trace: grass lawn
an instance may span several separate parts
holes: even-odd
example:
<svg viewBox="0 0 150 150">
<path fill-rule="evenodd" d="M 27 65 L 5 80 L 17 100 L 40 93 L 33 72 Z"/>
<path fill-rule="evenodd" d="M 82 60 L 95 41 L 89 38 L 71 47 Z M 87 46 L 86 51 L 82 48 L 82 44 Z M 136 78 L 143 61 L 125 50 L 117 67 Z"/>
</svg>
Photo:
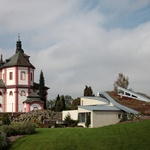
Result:
<svg viewBox="0 0 150 150">
<path fill-rule="evenodd" d="M 10 148 L 10 150 L 149 150 L 150 148 L 150 120 L 144 120 L 146 121 L 127 123 L 114 125 L 102 127 L 100 128 L 37 128 L 37 133 L 33 135 L 28 135 L 19 139 L 14 142 Z"/>
</svg>

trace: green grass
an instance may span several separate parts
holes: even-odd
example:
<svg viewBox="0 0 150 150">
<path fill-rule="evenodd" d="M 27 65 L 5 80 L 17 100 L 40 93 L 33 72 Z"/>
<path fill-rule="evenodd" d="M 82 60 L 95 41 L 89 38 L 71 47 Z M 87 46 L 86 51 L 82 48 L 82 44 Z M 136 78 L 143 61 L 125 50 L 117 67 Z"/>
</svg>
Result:
<svg viewBox="0 0 150 150">
<path fill-rule="evenodd" d="M 37 130 L 37 134 L 31 135 L 26 136 L 15 141 L 10 148 L 10 150 L 149 150 L 150 148 L 150 120 L 146 120 L 146 121 L 137 122 L 121 124 L 114 125 L 102 127 L 100 128 L 52 128 L 54 129 L 48 128 L 38 128 Z"/>
</svg>

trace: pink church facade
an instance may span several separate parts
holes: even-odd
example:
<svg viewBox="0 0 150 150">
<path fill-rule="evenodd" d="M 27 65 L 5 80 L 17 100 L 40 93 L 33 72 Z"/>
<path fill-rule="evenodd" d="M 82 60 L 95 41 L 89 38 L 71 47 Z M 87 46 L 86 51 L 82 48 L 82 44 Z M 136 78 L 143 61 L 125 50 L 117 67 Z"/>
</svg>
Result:
<svg viewBox="0 0 150 150">
<path fill-rule="evenodd" d="M 27 108 L 28 108 L 28 105 L 33 105 L 33 103 L 37 103 L 40 107 L 37 108 L 43 109 L 42 102 L 40 101 L 35 100 L 35 102 L 30 103 L 23 103 L 27 98 L 27 96 L 29 96 L 31 92 L 38 92 L 38 84 L 34 82 L 34 75 L 35 67 L 30 63 L 29 56 L 25 54 L 23 48 L 22 50 L 22 45 L 20 40 L 19 38 L 16 44 L 16 51 L 14 55 L 8 59 L 7 58 L 4 62 L 1 54 L 0 67 L 0 112 L 28 112 L 26 111 L 31 109 L 29 109 L 24 110 L 25 104 L 26 104 Z"/>
</svg>

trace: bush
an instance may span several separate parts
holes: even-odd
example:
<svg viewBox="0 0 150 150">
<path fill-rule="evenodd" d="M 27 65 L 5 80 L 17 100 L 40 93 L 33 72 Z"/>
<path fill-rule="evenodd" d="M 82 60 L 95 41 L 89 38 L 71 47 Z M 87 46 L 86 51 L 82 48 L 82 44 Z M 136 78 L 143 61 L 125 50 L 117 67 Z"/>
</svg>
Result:
<svg viewBox="0 0 150 150">
<path fill-rule="evenodd" d="M 24 122 L 26 123 L 23 123 L 22 127 L 24 130 L 26 135 L 27 134 L 31 134 L 35 133 L 35 129 L 36 125 L 32 123 L 28 122 Z"/>
<path fill-rule="evenodd" d="M 90 115 L 88 114 L 87 113 L 86 118 L 85 126 L 88 128 L 90 124 Z"/>
<path fill-rule="evenodd" d="M 5 114 L 2 118 L 2 124 L 5 125 L 10 125 L 10 120 L 8 114 Z"/>
<path fill-rule="evenodd" d="M 22 124 L 21 125 L 15 126 L 6 125 L 0 126 L 0 150 L 5 150 L 9 145 L 9 140 L 8 142 L 7 137 L 18 135 L 32 134 L 35 133 L 35 124 L 28 122 Z"/>
<path fill-rule="evenodd" d="M 0 150 L 5 150 L 7 148 L 8 144 L 7 140 L 6 133 L 5 133 L 2 131 L 0 131 Z"/>
<path fill-rule="evenodd" d="M 16 131 L 17 132 L 14 127 L 14 126 L 3 125 L 2 127 L 1 125 L 1 130 L 2 132 L 3 130 L 4 134 L 5 132 L 7 137 L 16 135 Z"/>
<path fill-rule="evenodd" d="M 78 121 L 72 119 L 69 113 L 68 113 L 66 117 L 64 119 L 64 124 L 65 124 L 70 127 L 74 127 L 77 126 Z"/>
<path fill-rule="evenodd" d="M 31 134 L 35 133 L 35 124 L 29 122 L 25 122 L 27 123 L 24 123 L 20 125 L 16 126 L 12 126 L 4 125 L 0 127 L 0 130 L 4 132 L 4 134 L 5 132 L 7 137 L 11 136 L 20 135 Z"/>
</svg>

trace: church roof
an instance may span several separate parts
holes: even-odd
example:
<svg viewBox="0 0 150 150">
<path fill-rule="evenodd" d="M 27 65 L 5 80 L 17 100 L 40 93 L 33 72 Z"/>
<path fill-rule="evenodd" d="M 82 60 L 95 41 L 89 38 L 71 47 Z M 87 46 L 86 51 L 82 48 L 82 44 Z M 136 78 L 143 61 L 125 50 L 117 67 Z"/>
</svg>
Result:
<svg viewBox="0 0 150 150">
<path fill-rule="evenodd" d="M 36 92 L 32 92 L 28 95 L 30 96 L 27 96 L 27 99 L 22 103 L 31 103 L 37 101 L 35 102 L 39 102 L 43 103 L 43 101 L 41 101 L 40 97 Z"/>
<path fill-rule="evenodd" d="M 30 67 L 34 69 L 36 68 L 25 58 L 23 53 L 21 51 L 17 51 L 12 57 L 6 60 L 5 64 L 1 66 L 1 68 L 8 67 L 16 66 L 25 67 Z"/>
<path fill-rule="evenodd" d="M 5 88 L 5 85 L 2 79 L 0 79 L 0 88 Z"/>
<path fill-rule="evenodd" d="M 22 42 L 20 40 L 20 36 L 18 36 L 18 41 L 16 43 L 16 53 L 11 57 L 4 62 L 3 63 L 0 68 L 10 67 L 15 66 L 26 67 L 30 67 L 34 69 L 36 68 L 30 63 L 29 58 L 31 56 L 29 56 L 25 54 L 23 49 L 22 48 Z M 1 59 L 2 61 L 2 58 Z"/>
<path fill-rule="evenodd" d="M 39 83 L 34 82 L 34 87 L 35 89 L 39 89 Z M 45 90 L 51 89 L 50 88 L 46 86 L 45 87 L 44 86 Z"/>
</svg>

